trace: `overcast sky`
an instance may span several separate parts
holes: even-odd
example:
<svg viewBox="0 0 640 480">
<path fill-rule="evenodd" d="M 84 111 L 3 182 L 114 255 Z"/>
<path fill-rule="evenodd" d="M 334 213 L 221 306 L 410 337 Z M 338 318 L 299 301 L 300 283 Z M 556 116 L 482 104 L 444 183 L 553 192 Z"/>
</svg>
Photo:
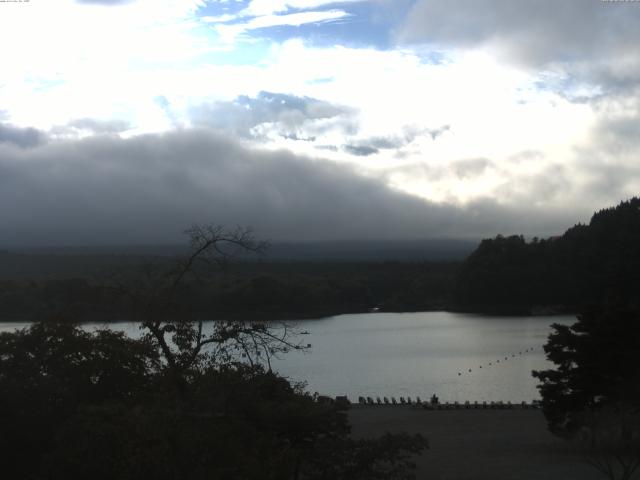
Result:
<svg viewBox="0 0 640 480">
<path fill-rule="evenodd" d="M 210 222 L 252 226 L 260 237 L 275 240 L 479 238 L 498 234 L 555 235 L 599 209 L 640 193 L 640 2 L 585 0 L 111 0 L 32 0 L 0 3 L 0 245 L 60 245 L 176 242 L 189 224 Z"/>
</svg>

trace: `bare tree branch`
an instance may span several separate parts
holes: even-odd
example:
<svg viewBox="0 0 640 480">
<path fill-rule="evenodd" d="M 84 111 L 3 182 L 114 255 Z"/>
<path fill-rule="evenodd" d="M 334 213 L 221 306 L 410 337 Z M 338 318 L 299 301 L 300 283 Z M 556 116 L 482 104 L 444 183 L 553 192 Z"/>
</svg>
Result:
<svg viewBox="0 0 640 480">
<path fill-rule="evenodd" d="M 133 286 L 128 287 L 121 283 L 113 287 L 130 298 L 141 321 L 141 328 L 147 332 L 146 337 L 154 343 L 161 353 L 166 365 L 178 379 L 203 362 L 220 366 L 246 362 L 253 366 L 259 363 L 271 370 L 271 359 L 292 350 L 303 350 L 309 348 L 293 340 L 294 331 L 285 324 L 274 324 L 266 322 L 249 322 L 217 321 L 212 324 L 212 331 L 205 333 L 203 320 L 190 311 L 189 305 L 180 304 L 185 290 L 189 287 L 188 278 L 201 285 L 205 281 L 200 272 L 206 272 L 211 265 L 224 266 L 232 259 L 244 253 L 262 253 L 268 244 L 256 240 L 251 229 L 240 227 L 230 230 L 221 225 L 194 225 L 184 232 L 190 237 L 190 253 L 176 262 L 172 269 L 160 269 L 152 265 L 147 266 L 142 275 Z"/>
</svg>

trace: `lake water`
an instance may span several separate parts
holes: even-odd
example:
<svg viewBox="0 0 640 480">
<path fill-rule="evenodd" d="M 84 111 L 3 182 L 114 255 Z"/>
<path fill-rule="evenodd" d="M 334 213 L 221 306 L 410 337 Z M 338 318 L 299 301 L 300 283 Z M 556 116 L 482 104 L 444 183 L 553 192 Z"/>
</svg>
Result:
<svg viewBox="0 0 640 480">
<path fill-rule="evenodd" d="M 436 393 L 442 401 L 529 401 L 540 398 L 531 371 L 550 367 L 542 351 L 552 323 L 571 324 L 576 320 L 573 316 L 529 317 L 499 317 L 443 312 L 422 312 L 418 313 L 376 313 L 343 315 L 297 322 L 299 330 L 310 332 L 302 338 L 313 346 L 310 352 L 292 352 L 273 362 L 273 368 L 294 381 L 307 381 L 309 391 L 332 396 L 347 395 L 354 401 L 360 396 L 384 397 L 417 396 L 425 399 Z M 119 323 L 111 326 L 135 336 L 140 334 L 136 323 Z M 27 324 L 0 324 L 0 330 L 12 330 Z"/>
</svg>

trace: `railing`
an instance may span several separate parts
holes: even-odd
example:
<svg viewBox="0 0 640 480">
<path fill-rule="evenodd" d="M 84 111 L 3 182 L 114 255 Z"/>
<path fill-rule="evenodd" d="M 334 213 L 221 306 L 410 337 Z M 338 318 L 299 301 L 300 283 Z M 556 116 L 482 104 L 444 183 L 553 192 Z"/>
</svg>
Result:
<svg viewBox="0 0 640 480">
<path fill-rule="evenodd" d="M 413 398 L 401 396 L 397 399 L 394 397 L 369 397 L 360 396 L 356 405 L 365 406 L 412 406 L 422 408 L 428 410 L 456 410 L 489 409 L 538 409 L 542 406 L 539 400 L 534 400 L 530 402 L 523 401 L 519 403 L 506 402 L 500 401 L 474 401 L 456 402 L 422 401 L 420 397 Z M 336 402 L 340 403 L 353 404 L 347 396 L 339 396 L 334 399 L 330 397 L 323 396 L 319 396 L 316 400 L 323 403 L 331 403 Z"/>
</svg>

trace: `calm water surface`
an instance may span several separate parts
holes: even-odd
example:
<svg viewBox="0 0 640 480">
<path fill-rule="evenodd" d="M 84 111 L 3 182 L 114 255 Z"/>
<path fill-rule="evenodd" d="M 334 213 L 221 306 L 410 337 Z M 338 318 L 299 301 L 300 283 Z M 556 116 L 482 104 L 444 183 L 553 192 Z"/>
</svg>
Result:
<svg viewBox="0 0 640 480">
<path fill-rule="evenodd" d="M 313 345 L 310 352 L 291 352 L 273 363 L 274 369 L 295 381 L 307 381 L 309 391 L 330 395 L 347 395 L 353 400 L 360 396 L 419 396 L 424 399 L 435 393 L 444 401 L 528 401 L 539 398 L 535 379 L 530 376 L 532 370 L 549 368 L 542 347 L 546 341 L 552 323 L 572 324 L 576 319 L 572 316 L 530 317 L 498 317 L 442 312 L 416 313 L 375 313 L 342 315 L 320 319 L 296 322 L 300 330 L 310 332 L 301 339 Z M 138 325 L 133 322 L 110 325 L 134 336 L 139 336 Z M 1 324 L 0 330 L 12 330 L 28 324 Z M 88 325 L 87 328 L 95 328 L 100 325 Z"/>
</svg>

